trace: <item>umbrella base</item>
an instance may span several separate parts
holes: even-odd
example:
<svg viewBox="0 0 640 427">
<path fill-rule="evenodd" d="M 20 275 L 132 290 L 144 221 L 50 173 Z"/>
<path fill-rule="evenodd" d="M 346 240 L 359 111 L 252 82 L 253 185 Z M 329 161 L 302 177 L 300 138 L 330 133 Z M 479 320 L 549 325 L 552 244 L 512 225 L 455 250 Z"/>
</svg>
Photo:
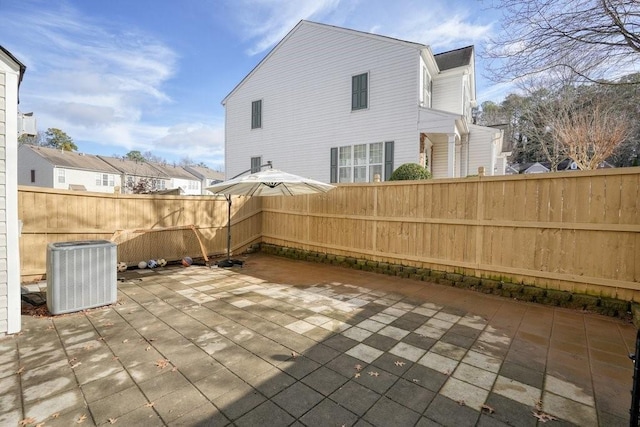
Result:
<svg viewBox="0 0 640 427">
<path fill-rule="evenodd" d="M 239 265 L 242 267 L 244 263 L 244 261 L 232 259 L 224 259 L 226 260 L 222 260 L 217 263 L 217 266 L 223 268 L 229 268 L 234 266 L 235 265 Z"/>
</svg>

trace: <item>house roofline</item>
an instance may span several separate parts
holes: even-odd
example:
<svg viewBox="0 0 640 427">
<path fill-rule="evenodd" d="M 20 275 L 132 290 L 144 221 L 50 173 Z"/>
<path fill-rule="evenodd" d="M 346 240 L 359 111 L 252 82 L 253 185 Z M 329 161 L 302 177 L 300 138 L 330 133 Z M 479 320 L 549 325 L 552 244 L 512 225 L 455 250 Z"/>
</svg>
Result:
<svg viewBox="0 0 640 427">
<path fill-rule="evenodd" d="M 390 37 L 342 27 L 305 20 L 301 20 L 298 24 L 287 33 L 269 52 L 224 98 L 220 103 L 224 106 L 229 98 L 253 75 L 257 72 L 257 71 L 279 48 L 283 43 L 287 40 L 303 25 L 309 25 L 317 27 L 328 28 L 342 32 L 350 33 L 364 37 L 374 38 L 379 40 L 383 40 L 394 43 L 411 46 L 417 49 L 422 50 L 430 47 L 426 45 Z"/>
<path fill-rule="evenodd" d="M 1 45 L 0 46 L 0 51 L 1 51 L 9 57 L 19 68 L 19 73 L 18 88 L 19 88 L 24 76 L 27 67 L 20 61 L 9 51 Z M 18 98 L 18 104 L 19 102 L 19 96 Z"/>
</svg>

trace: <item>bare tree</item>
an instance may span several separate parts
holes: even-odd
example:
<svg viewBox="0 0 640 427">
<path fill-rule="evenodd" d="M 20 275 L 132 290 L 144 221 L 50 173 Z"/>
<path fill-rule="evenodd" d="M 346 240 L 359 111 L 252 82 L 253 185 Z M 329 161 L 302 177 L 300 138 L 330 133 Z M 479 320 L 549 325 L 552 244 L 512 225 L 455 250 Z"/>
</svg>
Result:
<svg viewBox="0 0 640 427">
<path fill-rule="evenodd" d="M 503 11 L 502 30 L 496 38 L 492 40 L 483 55 L 489 59 L 492 78 L 497 81 L 506 81 L 553 72 L 560 75 L 577 77 L 582 82 L 614 83 L 604 79 L 610 80 L 636 69 L 640 54 L 640 2 L 636 0 L 495 0 L 493 5 Z M 616 83 L 637 84 L 632 82 L 621 82 Z"/>
<path fill-rule="evenodd" d="M 584 170 L 597 169 L 600 164 L 610 157 L 631 134 L 632 127 L 631 122 L 623 113 L 599 100 L 595 99 L 585 104 L 573 103 L 565 103 L 554 115 L 550 121 L 550 132 L 562 151 L 577 164 L 578 168 Z"/>
</svg>

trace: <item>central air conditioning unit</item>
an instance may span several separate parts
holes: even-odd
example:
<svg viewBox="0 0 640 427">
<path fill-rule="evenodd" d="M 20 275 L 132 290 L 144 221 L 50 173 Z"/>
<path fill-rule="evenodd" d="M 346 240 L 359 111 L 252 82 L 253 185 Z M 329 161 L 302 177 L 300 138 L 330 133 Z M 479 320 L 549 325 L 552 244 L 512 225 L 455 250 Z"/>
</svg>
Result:
<svg viewBox="0 0 640 427">
<path fill-rule="evenodd" d="M 46 297 L 48 310 L 52 314 L 63 314 L 115 303 L 117 299 L 117 244 L 104 240 L 89 240 L 82 241 L 49 243 L 47 250 L 47 293 Z"/>
</svg>

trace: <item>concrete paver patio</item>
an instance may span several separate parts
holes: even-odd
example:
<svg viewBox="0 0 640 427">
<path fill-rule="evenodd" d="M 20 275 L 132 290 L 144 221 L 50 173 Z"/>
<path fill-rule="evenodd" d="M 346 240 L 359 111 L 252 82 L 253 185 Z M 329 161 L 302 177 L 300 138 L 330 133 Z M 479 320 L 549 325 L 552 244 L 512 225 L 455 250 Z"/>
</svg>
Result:
<svg viewBox="0 0 640 427">
<path fill-rule="evenodd" d="M 92 425 L 155 426 L 257 425 L 460 426 L 533 426 L 547 421 L 554 425 L 607 426 L 628 425 L 633 365 L 627 355 L 634 350 L 635 328 L 622 321 L 588 313 L 531 304 L 454 288 L 336 267 L 256 254 L 248 256 L 244 268 L 222 269 L 199 266 L 128 271 L 118 283 L 118 305 L 53 317 L 23 316 L 23 333 L 0 339 L 0 425 Z"/>
</svg>

